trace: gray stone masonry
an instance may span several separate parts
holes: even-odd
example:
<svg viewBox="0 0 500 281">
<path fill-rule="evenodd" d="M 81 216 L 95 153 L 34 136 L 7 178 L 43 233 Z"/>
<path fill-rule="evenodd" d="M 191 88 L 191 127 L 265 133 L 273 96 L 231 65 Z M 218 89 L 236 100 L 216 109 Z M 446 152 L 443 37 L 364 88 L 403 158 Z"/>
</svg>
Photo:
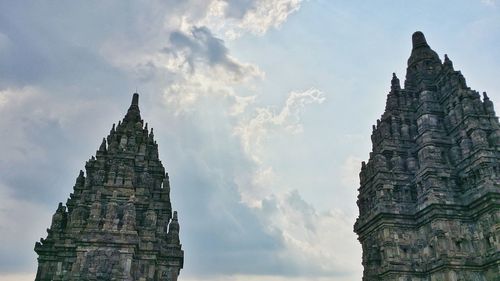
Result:
<svg viewBox="0 0 500 281">
<path fill-rule="evenodd" d="M 85 165 L 86 172 L 80 171 L 65 207 L 61 202 L 53 216 L 47 237 L 35 243 L 35 250 L 38 255 L 38 269 L 35 281 L 67 280 L 166 281 L 176 281 L 183 264 L 183 253 L 179 239 L 179 225 L 176 211 L 172 212 L 170 200 L 170 188 L 168 175 L 158 157 L 158 146 L 154 138 L 153 129 L 149 130 L 141 118 L 138 103 L 139 95 L 136 93 L 125 117 L 117 126 L 113 125 L 109 135 L 103 141 L 96 153 Z"/>
<path fill-rule="evenodd" d="M 364 281 L 496 281 L 500 280 L 500 126 L 492 102 L 484 92 L 482 96 L 468 87 L 462 73 L 454 69 L 451 60 L 445 55 L 443 62 L 429 46 L 422 32 L 415 32 L 413 36 L 413 48 L 409 59 L 404 87 L 401 88 L 399 79 L 393 75 L 384 113 L 374 126 L 371 138 L 373 147 L 367 163 L 362 163 L 358 198 L 359 216 L 354 226 L 363 250 Z"/>
</svg>

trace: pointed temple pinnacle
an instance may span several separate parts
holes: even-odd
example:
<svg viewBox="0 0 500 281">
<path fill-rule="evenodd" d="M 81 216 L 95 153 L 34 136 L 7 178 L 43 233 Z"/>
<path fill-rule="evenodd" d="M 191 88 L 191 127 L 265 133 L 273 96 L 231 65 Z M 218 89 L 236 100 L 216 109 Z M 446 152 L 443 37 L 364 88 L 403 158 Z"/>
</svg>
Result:
<svg viewBox="0 0 500 281">
<path fill-rule="evenodd" d="M 419 48 L 422 47 L 429 47 L 429 46 L 424 35 L 421 31 L 416 31 L 412 36 L 412 41 L 413 49 Z"/>
<path fill-rule="evenodd" d="M 138 106 L 139 102 L 139 95 L 138 93 L 134 93 L 133 96 L 131 106 Z"/>
<path fill-rule="evenodd" d="M 443 63 L 436 52 L 432 50 L 422 32 L 415 32 L 412 38 L 413 48 L 409 57 L 404 89 L 396 91 L 398 78 L 393 74 L 385 109 L 373 128 L 371 135 L 372 148 L 367 163 L 363 163 L 359 174 L 360 184 L 352 186 L 358 190 L 357 204 L 360 212 L 353 228 L 362 246 L 363 281 L 382 280 L 445 280 L 450 273 L 450 280 L 500 280 L 494 277 L 500 276 L 500 237 L 499 218 L 494 219 L 495 214 L 500 214 L 500 207 L 497 203 L 500 196 L 500 172 L 497 167 L 500 162 L 500 123 L 495 112 L 494 104 L 484 92 L 482 101 L 479 93 L 466 85 L 464 76 L 458 71 L 453 70 L 450 58 L 446 55 Z"/>
<path fill-rule="evenodd" d="M 400 83 L 400 81 L 394 72 L 392 75 L 391 86 L 391 90 L 400 90 L 401 88 Z"/>
<path fill-rule="evenodd" d="M 392 75 L 391 83 L 393 86 L 397 84 L 398 85 L 399 85 L 399 81 L 400 82 L 398 78 L 394 72 Z"/>
<path fill-rule="evenodd" d="M 141 121 L 139 105 L 139 95 L 138 93 L 134 93 L 133 96 L 132 101 L 124 120 L 130 121 L 137 122 Z"/>
<path fill-rule="evenodd" d="M 444 57 L 444 63 L 443 61 L 444 66 L 448 68 L 453 70 L 453 64 L 451 60 L 449 58 L 447 54 L 445 54 Z"/>
<path fill-rule="evenodd" d="M 412 41 L 413 47 L 410 56 L 408 60 L 408 66 L 412 66 L 416 63 L 423 61 L 427 61 L 429 63 L 435 64 L 436 68 L 441 62 L 439 57 L 435 51 L 433 51 L 427 43 L 426 39 L 423 33 L 417 30 L 412 36 Z"/>
</svg>

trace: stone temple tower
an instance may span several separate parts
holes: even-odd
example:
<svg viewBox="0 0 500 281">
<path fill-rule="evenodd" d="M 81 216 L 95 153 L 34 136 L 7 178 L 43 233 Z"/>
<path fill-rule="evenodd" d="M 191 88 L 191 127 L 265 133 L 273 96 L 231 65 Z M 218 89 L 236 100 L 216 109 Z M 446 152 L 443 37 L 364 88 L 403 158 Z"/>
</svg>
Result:
<svg viewBox="0 0 500 281">
<path fill-rule="evenodd" d="M 443 62 L 429 46 L 422 32 L 415 32 L 413 36 L 413 48 L 408 63 L 404 88 L 401 88 L 399 79 L 393 75 L 384 113 L 373 127 L 372 140 L 373 146 L 368 162 L 362 162 L 358 200 L 359 216 L 354 226 L 363 250 L 364 281 L 388 280 L 401 281 L 500 281 L 500 126 L 492 102 L 484 92 L 482 99 L 479 93 L 469 88 L 462 74 L 454 69 L 451 60 L 445 55 Z"/>
<path fill-rule="evenodd" d="M 158 145 L 154 139 L 153 130 L 149 131 L 141 118 L 138 103 L 139 95 L 136 93 L 125 117 L 117 126 L 113 125 L 109 135 L 103 141 L 96 153 L 85 165 L 86 172 L 80 171 L 65 207 L 61 202 L 54 215 L 46 238 L 35 244 L 35 251 L 39 255 L 36 281 L 65 280 L 167 281 L 176 281 L 183 264 L 183 253 L 179 239 L 179 225 L 176 211 L 172 212 L 170 200 L 170 188 L 168 175 L 158 157 Z"/>
</svg>

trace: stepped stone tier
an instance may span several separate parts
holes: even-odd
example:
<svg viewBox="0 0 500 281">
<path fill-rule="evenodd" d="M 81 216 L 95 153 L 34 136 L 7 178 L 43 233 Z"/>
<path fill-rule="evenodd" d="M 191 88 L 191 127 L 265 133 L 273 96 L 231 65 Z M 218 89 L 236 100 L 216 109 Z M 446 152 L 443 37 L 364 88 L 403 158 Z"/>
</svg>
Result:
<svg viewBox="0 0 500 281">
<path fill-rule="evenodd" d="M 158 156 L 158 146 L 154 138 L 153 129 L 149 130 L 141 118 L 138 103 L 139 95 L 135 93 L 125 118 L 117 126 L 113 125 L 109 135 L 103 141 L 96 153 L 85 165 L 86 172 L 80 171 L 73 190 L 65 206 L 60 202 L 54 215 L 46 238 L 35 244 L 35 251 L 39 255 L 36 281 L 63 280 L 78 280 L 157 281 L 161 280 L 176 281 L 183 264 L 183 253 L 179 239 L 179 225 L 177 215 L 171 208 L 169 178 Z"/>
<path fill-rule="evenodd" d="M 359 216 L 354 226 L 363 250 L 364 281 L 388 280 L 401 281 L 487 281 L 500 280 L 500 126 L 492 102 L 484 92 L 482 100 L 479 93 L 469 88 L 461 72 L 454 70 L 451 60 L 445 55 L 443 62 L 429 46 L 422 32 L 415 32 L 413 36 L 413 48 L 409 59 L 404 87 L 401 88 L 399 79 L 393 75 L 384 113 L 374 126 L 371 137 L 373 146 L 368 162 L 362 162 L 358 200 Z"/>
</svg>

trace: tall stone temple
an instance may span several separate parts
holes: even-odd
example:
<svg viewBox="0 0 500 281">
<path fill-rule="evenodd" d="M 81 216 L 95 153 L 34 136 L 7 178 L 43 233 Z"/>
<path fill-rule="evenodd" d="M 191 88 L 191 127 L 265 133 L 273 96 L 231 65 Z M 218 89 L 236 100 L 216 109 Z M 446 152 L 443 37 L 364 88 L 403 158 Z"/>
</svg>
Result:
<svg viewBox="0 0 500 281">
<path fill-rule="evenodd" d="M 484 92 L 481 99 L 480 93 L 469 88 L 461 72 L 454 69 L 451 60 L 445 55 L 443 62 L 429 46 L 422 32 L 417 32 L 412 35 L 413 47 L 407 66 L 404 88 L 401 88 L 399 79 L 393 75 L 384 113 L 374 126 L 371 137 L 373 146 L 367 163 L 362 163 L 358 198 L 359 216 L 354 226 L 363 250 L 364 281 L 388 280 L 393 281 L 500 281 L 500 125 L 492 102 Z"/>
<path fill-rule="evenodd" d="M 149 131 L 141 118 L 138 103 L 139 95 L 135 93 L 125 118 L 117 126 L 113 125 L 109 135 L 103 141 L 96 153 L 85 165 L 86 172 L 80 171 L 65 207 L 61 202 L 54 215 L 46 238 L 35 244 L 35 250 L 38 255 L 38 269 L 35 281 L 67 280 L 166 281 L 176 281 L 183 264 L 183 253 L 179 239 L 179 226 L 177 214 L 171 207 L 169 178 L 158 156 L 158 145 L 154 139 L 153 130 Z"/>
</svg>

